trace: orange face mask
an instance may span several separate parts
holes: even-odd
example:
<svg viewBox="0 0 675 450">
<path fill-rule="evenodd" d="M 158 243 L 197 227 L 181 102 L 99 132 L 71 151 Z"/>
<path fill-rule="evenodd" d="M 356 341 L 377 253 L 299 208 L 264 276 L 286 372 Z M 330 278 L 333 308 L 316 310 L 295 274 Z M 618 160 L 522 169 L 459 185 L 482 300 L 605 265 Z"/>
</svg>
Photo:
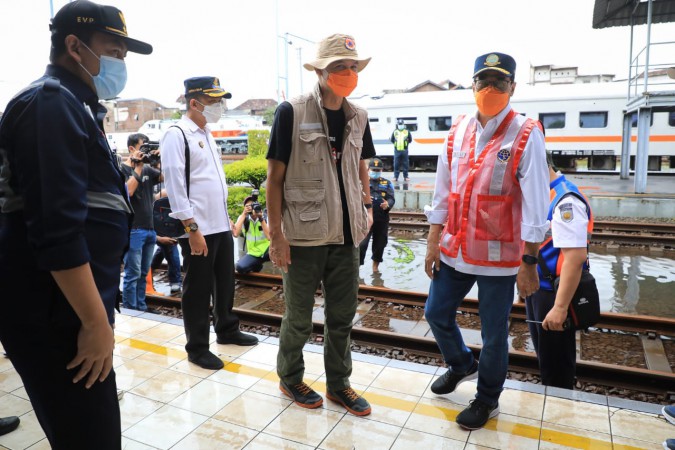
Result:
<svg viewBox="0 0 675 450">
<path fill-rule="evenodd" d="M 501 91 L 492 86 L 488 86 L 488 87 L 474 93 L 477 106 L 481 114 L 488 116 L 495 116 L 505 108 L 509 101 L 509 93 Z"/>
<path fill-rule="evenodd" d="M 353 91 L 357 85 L 358 81 L 358 74 L 354 71 L 350 69 L 346 69 L 338 72 L 329 73 L 327 80 L 328 87 L 337 95 L 341 97 L 348 97 Z"/>
</svg>

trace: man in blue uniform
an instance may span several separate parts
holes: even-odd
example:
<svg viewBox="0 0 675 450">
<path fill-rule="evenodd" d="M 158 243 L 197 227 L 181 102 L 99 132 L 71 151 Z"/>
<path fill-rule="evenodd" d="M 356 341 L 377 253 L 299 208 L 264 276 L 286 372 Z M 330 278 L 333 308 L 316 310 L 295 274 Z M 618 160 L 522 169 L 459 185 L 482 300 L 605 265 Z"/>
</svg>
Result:
<svg viewBox="0 0 675 450">
<path fill-rule="evenodd" d="M 364 264 L 366 252 L 371 239 L 373 240 L 372 249 L 373 272 L 379 272 L 379 265 L 383 260 L 383 253 L 388 241 L 389 212 L 394 205 L 395 201 L 395 195 L 393 186 L 391 182 L 381 176 L 383 167 L 381 160 L 378 158 L 371 158 L 369 165 L 370 193 L 371 194 L 373 215 L 373 223 L 367 236 L 360 244 L 360 265 Z"/>
<path fill-rule="evenodd" d="M 152 53 L 152 46 L 128 37 L 123 14 L 116 8 L 79 0 L 65 5 L 52 20 L 50 64 L 43 76 L 14 97 L 7 106 L 0 127 L 0 339 L 29 396 L 36 415 L 53 449 L 119 449 L 121 445 L 120 415 L 112 363 L 114 306 L 119 295 L 119 268 L 128 241 L 131 209 L 122 174 L 107 143 L 102 121 L 107 111 L 97 101 L 117 97 L 126 82 L 125 58 L 128 51 L 144 54 Z"/>
</svg>

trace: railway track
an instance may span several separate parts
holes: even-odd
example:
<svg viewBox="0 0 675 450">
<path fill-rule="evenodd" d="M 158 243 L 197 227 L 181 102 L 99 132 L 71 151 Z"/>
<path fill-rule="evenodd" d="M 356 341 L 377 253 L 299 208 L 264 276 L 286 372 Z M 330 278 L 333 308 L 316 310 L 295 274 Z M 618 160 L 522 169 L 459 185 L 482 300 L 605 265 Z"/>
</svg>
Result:
<svg viewBox="0 0 675 450">
<path fill-rule="evenodd" d="M 583 346 L 580 345 L 580 359 L 577 365 L 577 378 L 582 381 L 667 396 L 675 400 L 675 376 L 669 363 L 664 341 L 675 337 L 675 319 L 656 317 L 603 313 L 596 330 L 590 332 L 589 336 L 599 333 L 615 333 L 619 336 L 630 336 L 633 340 L 638 339 L 644 354 L 645 367 L 633 367 L 584 359 Z M 418 315 L 426 300 L 427 294 L 361 285 L 359 291 L 360 304 L 357 320 L 352 332 L 352 338 L 355 342 L 380 347 L 402 349 L 408 352 L 439 357 L 439 351 L 434 339 L 426 336 L 369 328 L 362 325 L 370 313 L 382 307 L 417 309 Z M 280 327 L 283 307 L 279 294 L 282 285 L 281 276 L 266 274 L 237 274 L 237 297 L 235 310 L 243 323 L 259 326 Z M 530 373 L 539 373 L 535 353 L 511 349 L 509 355 L 509 370 Z M 515 303 L 511 315 L 511 334 L 526 333 L 524 303 Z M 180 298 L 147 295 L 148 304 L 180 307 Z M 478 302 L 474 299 L 465 299 L 460 309 L 463 316 L 472 317 L 478 314 Z M 323 323 L 315 320 L 313 333 L 323 336 Z M 467 345 L 477 356 L 480 351 L 480 345 Z M 268 303 L 274 307 L 265 308 Z"/>
<path fill-rule="evenodd" d="M 661 246 L 668 248 L 675 248 L 675 224 L 665 223 L 652 223 L 609 221 L 595 221 L 591 243 L 613 243 L 631 245 Z M 427 233 L 428 227 L 424 213 L 414 212 L 393 211 L 389 213 L 391 219 L 389 225 L 391 229 L 409 232 Z"/>
</svg>

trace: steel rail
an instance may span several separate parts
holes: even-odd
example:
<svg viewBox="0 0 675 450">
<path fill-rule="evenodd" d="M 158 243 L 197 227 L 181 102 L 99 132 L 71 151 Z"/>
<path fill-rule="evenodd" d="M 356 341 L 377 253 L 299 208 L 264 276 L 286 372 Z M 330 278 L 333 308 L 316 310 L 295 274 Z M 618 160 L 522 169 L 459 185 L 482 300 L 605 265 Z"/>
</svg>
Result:
<svg viewBox="0 0 675 450">
<path fill-rule="evenodd" d="M 580 380 L 609 386 L 613 386 L 653 393 L 661 395 L 670 392 L 675 384 L 675 373 L 669 373 L 581 360 L 577 364 L 577 376 Z M 352 340 L 356 342 L 378 346 L 404 349 L 408 351 L 430 355 L 440 356 L 439 350 L 434 339 L 426 337 L 408 335 L 356 326 L 351 331 Z M 279 314 L 238 308 L 234 308 L 241 321 L 246 323 L 280 328 L 282 316 Z M 509 350 L 509 370 L 532 373 L 538 373 L 538 364 L 536 356 L 532 353 L 515 350 Z M 181 302 L 178 298 L 149 295 L 145 297 L 149 303 L 176 306 Z M 313 332 L 318 335 L 324 335 L 323 322 L 313 321 Z M 476 357 L 480 355 L 481 346 L 470 344 L 466 346 L 471 349 Z"/>
</svg>

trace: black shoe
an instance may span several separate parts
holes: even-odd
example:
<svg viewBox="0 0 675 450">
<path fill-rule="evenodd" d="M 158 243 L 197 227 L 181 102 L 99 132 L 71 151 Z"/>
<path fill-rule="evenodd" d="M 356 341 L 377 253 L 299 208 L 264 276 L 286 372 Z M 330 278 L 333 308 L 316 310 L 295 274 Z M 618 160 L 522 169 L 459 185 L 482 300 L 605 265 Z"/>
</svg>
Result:
<svg viewBox="0 0 675 450">
<path fill-rule="evenodd" d="M 232 344 L 242 346 L 252 346 L 258 344 L 258 338 L 254 336 L 246 334 L 238 330 L 234 333 L 233 333 L 217 337 L 217 344 Z"/>
<path fill-rule="evenodd" d="M 18 427 L 20 423 L 20 419 L 15 416 L 10 416 L 12 417 L 0 418 L 0 436 L 4 435 L 13 431 Z"/>
<path fill-rule="evenodd" d="M 476 399 L 471 401 L 468 407 L 461 412 L 456 418 L 456 422 L 463 428 L 469 430 L 476 430 L 481 428 L 486 424 L 489 419 L 499 415 L 499 406 L 498 404 L 491 406 Z"/>
<path fill-rule="evenodd" d="M 478 361 L 474 359 L 474 361 L 471 367 L 467 372 L 462 374 L 456 373 L 451 369 L 448 369 L 448 371 L 431 384 L 431 389 L 432 392 L 439 395 L 453 392 L 459 383 L 477 378 L 478 374 Z"/>
<path fill-rule="evenodd" d="M 279 388 L 284 394 L 293 399 L 296 404 L 304 408 L 313 409 L 320 407 L 322 405 L 323 401 L 322 397 L 307 385 L 307 384 L 303 382 L 291 386 L 280 380 Z"/>
<path fill-rule="evenodd" d="M 196 357 L 194 357 L 189 355 L 188 358 L 189 362 L 191 362 L 205 369 L 214 370 L 219 370 L 223 368 L 224 364 L 222 360 L 215 355 L 209 351 L 208 351 Z"/>
<path fill-rule="evenodd" d="M 341 404 L 351 413 L 358 416 L 365 416 L 371 414 L 371 408 L 366 399 L 359 395 L 350 387 L 344 389 L 335 391 L 327 390 L 326 395 L 328 399 Z"/>
</svg>

